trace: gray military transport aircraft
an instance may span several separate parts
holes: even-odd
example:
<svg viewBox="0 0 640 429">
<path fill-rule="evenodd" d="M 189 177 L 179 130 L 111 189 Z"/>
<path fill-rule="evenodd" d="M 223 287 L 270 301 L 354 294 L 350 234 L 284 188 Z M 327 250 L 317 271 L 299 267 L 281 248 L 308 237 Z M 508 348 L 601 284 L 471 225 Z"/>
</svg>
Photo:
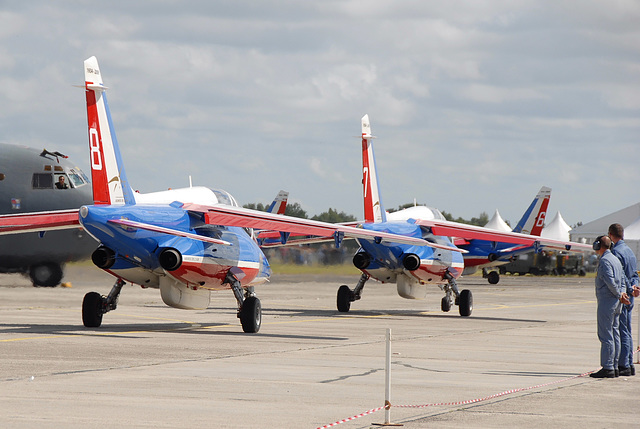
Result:
<svg viewBox="0 0 640 429">
<path fill-rule="evenodd" d="M 16 145 L 0 143 L 0 214 L 16 214 L 30 212 L 52 211 L 77 208 L 93 202 L 92 188 L 86 175 L 63 154 Z M 63 277 L 63 267 L 66 262 L 88 259 L 96 246 L 96 241 L 81 228 L 50 231 L 45 233 L 32 232 L 0 236 L 0 273 L 19 273 L 28 274 L 35 286 L 57 286 Z"/>
</svg>

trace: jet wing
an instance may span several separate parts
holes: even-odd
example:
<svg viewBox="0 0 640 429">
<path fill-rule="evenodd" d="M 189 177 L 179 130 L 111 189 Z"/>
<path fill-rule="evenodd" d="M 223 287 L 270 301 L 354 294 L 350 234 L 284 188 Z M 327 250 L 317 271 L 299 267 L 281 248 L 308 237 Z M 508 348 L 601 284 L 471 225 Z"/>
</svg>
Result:
<svg viewBox="0 0 640 429">
<path fill-rule="evenodd" d="M 421 238 L 412 237 L 377 231 L 373 231 L 361 228 L 294 217 L 223 205 L 208 206 L 193 204 L 184 204 L 183 209 L 204 214 L 205 222 L 209 224 L 255 228 L 264 230 L 279 231 L 303 235 L 310 235 L 322 237 L 333 237 L 340 240 L 344 237 L 372 240 L 384 240 L 396 243 L 443 248 L 454 251 L 461 251 L 463 250 L 431 243 Z"/>
<path fill-rule="evenodd" d="M 224 245 L 232 245 L 229 242 L 211 237 L 204 236 L 168 228 L 148 224 L 124 219 L 112 219 L 107 222 L 127 227 L 128 227 L 150 231 L 188 238 L 205 242 Z"/>
<path fill-rule="evenodd" d="M 0 215 L 0 235 L 14 234 L 28 232 L 34 232 L 67 229 L 72 229 L 81 227 L 79 222 L 78 213 L 78 209 L 40 212 L 16 214 L 4 215 Z"/>
<path fill-rule="evenodd" d="M 591 245 L 567 241 L 557 240 L 536 236 L 511 232 L 498 231 L 472 225 L 467 225 L 449 221 L 437 220 L 427 220 L 422 219 L 416 220 L 416 224 L 423 226 L 430 227 L 434 234 L 451 237 L 455 237 L 467 240 L 472 240 L 474 239 L 518 244 L 526 246 L 534 246 L 557 250 L 580 252 L 585 252 L 592 251 Z"/>
</svg>

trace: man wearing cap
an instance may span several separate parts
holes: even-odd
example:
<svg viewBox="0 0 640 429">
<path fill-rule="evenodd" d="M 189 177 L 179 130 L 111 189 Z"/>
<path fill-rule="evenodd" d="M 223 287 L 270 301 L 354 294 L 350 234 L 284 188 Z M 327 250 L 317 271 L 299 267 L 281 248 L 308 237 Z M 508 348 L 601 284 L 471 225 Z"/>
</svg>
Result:
<svg viewBox="0 0 640 429">
<path fill-rule="evenodd" d="M 632 321 L 631 319 L 634 301 L 633 297 L 639 296 L 640 290 L 638 287 L 639 279 L 637 271 L 637 261 L 633 252 L 623 240 L 624 232 L 623 226 L 617 222 L 609 226 L 608 234 L 612 242 L 611 252 L 620 260 L 623 268 L 623 278 L 626 284 L 626 291 L 630 301 L 630 305 L 623 305 L 621 310 L 619 324 L 621 348 L 620 349 L 620 356 L 618 364 L 619 374 L 622 376 L 630 376 L 635 375 L 635 368 L 633 364 L 633 346 L 631 325 Z"/>
</svg>

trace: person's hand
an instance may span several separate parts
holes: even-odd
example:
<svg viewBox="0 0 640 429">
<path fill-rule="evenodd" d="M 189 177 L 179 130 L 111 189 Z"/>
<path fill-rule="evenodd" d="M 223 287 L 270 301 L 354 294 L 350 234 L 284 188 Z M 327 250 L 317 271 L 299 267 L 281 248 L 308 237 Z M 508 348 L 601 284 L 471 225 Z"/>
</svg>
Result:
<svg viewBox="0 0 640 429">
<path fill-rule="evenodd" d="M 626 292 L 625 292 L 621 294 L 620 300 L 623 304 L 628 305 L 631 303 L 629 298 Z"/>
<path fill-rule="evenodd" d="M 632 293 L 634 297 L 639 297 L 640 295 L 640 287 L 636 286 L 633 286 L 633 291 Z"/>
</svg>

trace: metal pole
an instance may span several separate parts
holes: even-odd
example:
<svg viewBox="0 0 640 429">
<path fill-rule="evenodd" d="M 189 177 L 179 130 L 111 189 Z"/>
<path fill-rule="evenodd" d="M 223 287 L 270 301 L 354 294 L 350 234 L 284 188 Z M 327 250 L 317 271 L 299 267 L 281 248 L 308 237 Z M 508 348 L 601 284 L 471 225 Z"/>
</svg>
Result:
<svg viewBox="0 0 640 429">
<path fill-rule="evenodd" d="M 404 426 L 401 424 L 394 424 L 390 422 L 390 412 L 391 406 L 390 397 L 391 383 L 390 378 L 391 368 L 391 364 L 390 360 L 391 356 L 391 332 L 390 328 L 387 328 L 386 333 L 386 348 L 385 371 L 385 423 L 372 423 L 372 425 L 377 426 Z"/>
<path fill-rule="evenodd" d="M 391 339 L 391 329 L 387 327 L 386 334 L 386 350 L 385 373 L 385 424 L 390 424 L 390 391 L 391 387 L 390 376 Z"/>
</svg>

